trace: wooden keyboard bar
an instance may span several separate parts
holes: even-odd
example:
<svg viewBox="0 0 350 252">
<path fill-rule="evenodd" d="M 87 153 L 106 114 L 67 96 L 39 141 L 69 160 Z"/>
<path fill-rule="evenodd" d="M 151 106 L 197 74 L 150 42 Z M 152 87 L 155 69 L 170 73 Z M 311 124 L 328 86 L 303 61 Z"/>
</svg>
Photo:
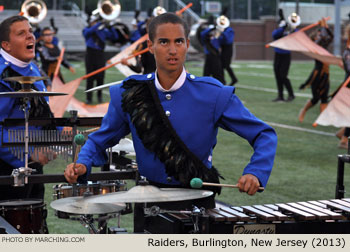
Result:
<svg viewBox="0 0 350 252">
<path fill-rule="evenodd" d="M 297 203 L 287 203 L 287 205 L 288 205 L 295 208 L 314 215 L 318 218 L 316 219 L 325 220 L 330 219 L 330 216 L 328 214 L 315 210 L 299 204 Z"/>
<path fill-rule="evenodd" d="M 343 206 L 334 202 L 333 202 L 326 200 L 320 200 L 321 203 L 325 204 L 329 207 L 335 209 L 340 210 L 347 214 L 350 214 L 350 208 Z"/>
<path fill-rule="evenodd" d="M 316 219 L 316 216 L 311 214 L 307 212 L 302 211 L 292 207 L 286 204 L 282 204 L 284 203 L 280 204 L 276 204 L 279 208 L 279 209 L 290 212 L 295 216 L 293 217 L 303 220 L 312 220 Z"/>
<path fill-rule="evenodd" d="M 253 205 L 253 207 L 260 210 L 268 213 L 275 216 L 277 219 L 277 220 L 281 221 L 285 221 L 291 219 L 286 215 L 285 215 L 282 213 L 278 211 L 274 210 L 272 210 L 272 209 L 262 205 Z"/>
<path fill-rule="evenodd" d="M 338 199 L 334 199 L 330 201 L 337 203 L 346 207 L 349 207 L 350 209 L 350 202 L 345 201 Z"/>
<path fill-rule="evenodd" d="M 242 213 L 244 212 L 242 207 L 232 206 L 231 208 L 239 212 L 243 212 Z"/>
<path fill-rule="evenodd" d="M 225 217 L 225 221 L 231 221 L 229 222 L 237 221 L 238 219 L 238 217 L 234 215 L 228 213 L 217 208 L 213 209 L 211 209 L 211 211 L 216 213 L 217 214 L 221 215 Z"/>
<path fill-rule="evenodd" d="M 278 206 L 271 204 L 264 204 L 264 206 L 274 210 L 274 211 L 278 211 L 278 209 L 279 211 Z"/>
<path fill-rule="evenodd" d="M 327 205 L 317 201 L 308 201 L 308 203 L 310 203 L 325 209 L 327 209 Z"/>
<path fill-rule="evenodd" d="M 230 214 L 237 216 L 239 221 L 247 222 L 251 220 L 251 218 L 245 214 L 241 212 L 239 212 L 229 207 L 220 207 L 220 210 L 224 211 Z"/>
<path fill-rule="evenodd" d="M 214 211 L 212 210 L 214 209 L 207 209 L 206 212 L 209 216 L 212 219 L 216 221 L 225 221 L 225 217 L 224 216 L 219 214 Z"/>
<path fill-rule="evenodd" d="M 242 206 L 244 212 L 246 213 L 250 213 L 254 214 L 259 218 L 266 221 L 273 221 L 277 219 L 275 216 L 250 206 Z"/>
<path fill-rule="evenodd" d="M 298 204 L 302 205 L 307 207 L 318 211 L 321 212 L 328 214 L 330 217 L 331 218 L 329 219 L 338 220 L 342 219 L 342 215 L 338 213 L 334 212 L 324 208 L 319 207 L 313 204 L 306 202 L 298 202 Z"/>
<path fill-rule="evenodd" d="M 343 198 L 342 200 L 347 201 L 345 202 L 350 202 L 350 198 Z"/>
</svg>

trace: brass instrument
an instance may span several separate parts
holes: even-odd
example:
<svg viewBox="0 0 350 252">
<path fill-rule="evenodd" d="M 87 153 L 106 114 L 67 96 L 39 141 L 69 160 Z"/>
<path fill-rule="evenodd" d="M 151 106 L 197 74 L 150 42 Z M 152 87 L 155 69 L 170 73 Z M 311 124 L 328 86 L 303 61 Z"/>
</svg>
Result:
<svg viewBox="0 0 350 252">
<path fill-rule="evenodd" d="M 288 23 L 292 30 L 294 30 L 300 25 L 301 21 L 301 20 L 300 16 L 295 13 L 293 13 L 288 16 Z"/>
<path fill-rule="evenodd" d="M 167 12 L 168 11 L 164 10 L 166 9 L 160 6 L 158 6 L 154 8 L 152 14 L 153 17 L 156 17 Z"/>
<path fill-rule="evenodd" d="M 92 20 L 96 20 L 101 19 L 106 22 L 115 21 L 120 14 L 121 12 L 121 6 L 118 0 L 99 0 L 97 7 L 92 13 Z"/>
<path fill-rule="evenodd" d="M 37 24 L 44 20 L 47 14 L 47 7 L 44 1 L 40 0 L 27 0 L 25 1 L 24 1 L 21 7 L 21 12 L 23 12 L 23 17 L 24 15 L 28 19 L 31 24 Z"/>
<path fill-rule="evenodd" d="M 216 23 L 216 28 L 214 32 L 214 36 L 217 38 L 219 38 L 222 33 L 226 28 L 230 26 L 230 21 L 226 16 L 222 15 L 218 17 L 217 16 Z"/>
</svg>

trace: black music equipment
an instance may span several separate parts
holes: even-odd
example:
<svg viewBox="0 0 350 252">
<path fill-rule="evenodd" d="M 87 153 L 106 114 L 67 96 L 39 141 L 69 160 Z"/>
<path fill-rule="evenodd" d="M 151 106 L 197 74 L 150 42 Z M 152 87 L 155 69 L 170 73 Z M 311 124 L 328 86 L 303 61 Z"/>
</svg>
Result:
<svg viewBox="0 0 350 252">
<path fill-rule="evenodd" d="M 198 233 L 223 234 L 295 234 L 303 233 L 308 234 L 316 233 L 321 234 L 334 234 L 338 233 L 345 234 L 350 234 L 350 198 L 341 199 L 323 200 L 292 203 L 268 204 L 236 207 L 227 205 L 220 202 L 216 202 L 216 208 L 212 209 L 206 209 L 204 214 L 198 217 Z M 146 217 L 145 230 L 146 233 L 194 233 L 194 218 L 191 214 L 173 213 L 163 213 L 156 216 L 152 216 Z"/>
<path fill-rule="evenodd" d="M 30 234 L 47 234 L 48 232 L 45 220 L 47 216 L 46 204 L 41 201 L 43 200 L 35 199 L 21 199 L 17 200 L 12 200 L 0 201 L 0 215 L 10 224 L 17 230 L 21 233 Z"/>
<path fill-rule="evenodd" d="M 348 150 L 347 154 L 339 155 L 338 154 L 338 159 L 337 174 L 336 187 L 335 198 L 338 199 L 344 198 L 345 193 L 344 178 L 344 171 L 345 163 L 350 163 L 350 137 L 348 140 Z"/>
<path fill-rule="evenodd" d="M 102 117 L 89 117 L 83 118 L 77 117 L 77 111 L 70 111 L 71 117 L 61 118 L 28 118 L 28 125 L 33 126 L 43 127 L 48 125 L 52 125 L 56 127 L 71 127 L 73 131 L 65 133 L 66 131 L 61 132 L 53 130 L 41 131 L 45 133 L 40 135 L 36 132 L 29 131 L 29 147 L 41 148 L 43 151 L 48 150 L 58 151 L 58 154 L 66 159 L 70 156 L 74 157 L 73 139 L 78 132 L 78 128 L 93 128 L 101 125 Z M 137 168 L 135 165 L 126 167 L 127 166 L 119 166 L 111 172 L 107 163 L 102 172 L 95 172 L 89 175 L 89 181 L 101 181 L 123 179 L 134 179 L 138 177 Z M 22 153 L 18 150 L 23 150 L 25 144 L 23 130 L 12 131 L 13 136 L 9 136 L 10 142 L 6 142 L 1 138 L 1 146 L 9 148 L 14 154 Z M 32 174 L 28 176 L 28 184 L 43 183 L 54 183 L 67 182 L 63 174 Z M 24 119 L 7 118 L 0 122 L 2 129 L 7 128 L 11 128 L 24 125 Z M 0 176 L 0 184 L 5 185 L 14 184 L 14 178 L 11 174 L 7 176 Z M 81 134 L 86 135 L 90 133 L 88 129 L 85 131 L 80 131 Z"/>
</svg>

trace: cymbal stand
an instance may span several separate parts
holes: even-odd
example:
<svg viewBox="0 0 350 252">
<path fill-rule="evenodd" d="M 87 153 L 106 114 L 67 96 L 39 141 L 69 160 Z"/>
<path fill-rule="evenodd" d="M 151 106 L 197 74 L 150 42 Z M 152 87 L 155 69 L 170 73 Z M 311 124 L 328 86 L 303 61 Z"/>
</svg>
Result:
<svg viewBox="0 0 350 252">
<path fill-rule="evenodd" d="M 99 217 L 98 218 L 94 218 L 93 215 L 81 215 L 79 218 L 81 224 L 88 229 L 90 234 L 101 234 L 101 231 L 104 231 L 104 233 L 106 232 L 107 222 L 110 219 L 114 218 L 120 218 L 120 214 L 118 213 L 113 214 L 99 215 Z M 94 224 L 94 221 L 98 221 L 99 225 L 99 228 L 96 228 Z M 118 228 L 120 223 L 118 219 Z"/>
<path fill-rule="evenodd" d="M 90 234 L 99 234 L 100 231 L 97 229 L 96 228 L 93 223 L 94 221 L 94 220 L 92 215 L 81 215 L 80 220 L 81 224 L 88 229 Z"/>
<path fill-rule="evenodd" d="M 28 163 L 29 143 L 29 122 L 28 124 L 29 118 L 29 112 L 28 107 L 29 97 L 24 97 L 23 99 L 22 110 L 24 111 L 25 119 L 25 167 L 22 167 L 14 169 L 11 175 L 14 177 L 14 186 L 17 187 L 23 186 L 28 183 L 28 176 L 33 172 L 37 170 L 28 167 Z"/>
</svg>

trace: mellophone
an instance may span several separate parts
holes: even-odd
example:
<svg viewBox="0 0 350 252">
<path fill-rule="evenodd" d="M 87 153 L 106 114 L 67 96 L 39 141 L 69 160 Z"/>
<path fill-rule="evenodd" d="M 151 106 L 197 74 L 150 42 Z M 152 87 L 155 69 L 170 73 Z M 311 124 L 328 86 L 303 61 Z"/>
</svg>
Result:
<svg viewBox="0 0 350 252">
<path fill-rule="evenodd" d="M 268 204 L 236 207 L 227 205 L 216 201 L 216 208 L 212 209 L 205 209 L 204 214 L 199 216 L 198 233 L 229 234 L 272 234 L 315 233 L 323 233 L 327 234 L 338 233 L 350 233 L 350 198 L 323 200 L 292 203 Z M 161 230 L 167 233 L 193 233 L 193 216 L 190 214 L 176 213 L 163 213 L 156 216 L 147 217 L 146 226 L 146 232 L 151 233 L 157 233 Z"/>
</svg>

